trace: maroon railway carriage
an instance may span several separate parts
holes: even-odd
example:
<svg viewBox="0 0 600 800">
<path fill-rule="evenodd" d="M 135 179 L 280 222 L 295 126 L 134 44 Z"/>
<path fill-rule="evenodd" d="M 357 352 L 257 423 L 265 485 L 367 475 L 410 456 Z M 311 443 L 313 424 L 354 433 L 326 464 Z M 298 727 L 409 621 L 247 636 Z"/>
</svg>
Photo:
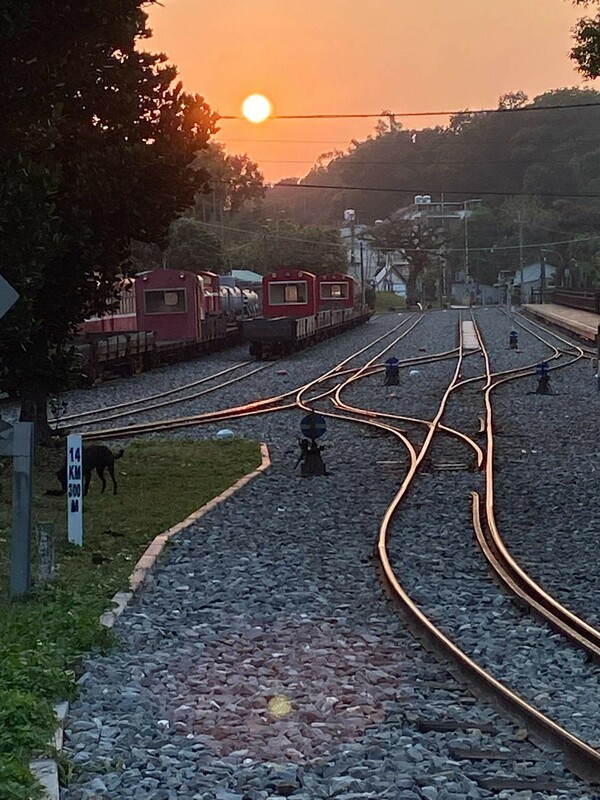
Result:
<svg viewBox="0 0 600 800">
<path fill-rule="evenodd" d="M 161 365 L 192 358 L 221 346 L 233 345 L 240 340 L 242 318 L 258 314 L 258 297 L 256 293 L 220 285 L 226 279 L 210 271 L 197 272 L 184 270 L 159 269 L 140 273 L 135 278 L 123 280 L 118 288 L 122 288 L 118 310 L 100 317 L 88 319 L 80 326 L 75 344 L 79 369 L 89 383 L 101 378 L 105 372 L 128 374 Z"/>
<path fill-rule="evenodd" d="M 372 312 L 369 308 L 355 305 L 354 279 L 339 272 L 317 277 L 305 270 L 283 269 L 263 277 L 263 316 L 242 322 L 243 337 L 250 343 L 250 354 L 258 358 L 268 355 L 282 355 L 305 347 L 368 320 Z"/>
<path fill-rule="evenodd" d="M 202 337 L 202 326 L 205 316 L 204 286 L 202 277 L 194 273 L 170 269 L 139 273 L 135 281 L 138 324 L 141 330 L 154 330 L 158 341 L 199 341 Z"/>
<path fill-rule="evenodd" d="M 318 310 L 351 308 L 354 306 L 355 288 L 355 280 L 350 276 L 341 272 L 316 276 Z"/>
<path fill-rule="evenodd" d="M 264 318 L 293 317 L 297 318 L 316 314 L 317 309 L 316 300 L 316 276 L 304 270 L 286 269 L 269 273 L 263 277 L 263 314 Z"/>
</svg>

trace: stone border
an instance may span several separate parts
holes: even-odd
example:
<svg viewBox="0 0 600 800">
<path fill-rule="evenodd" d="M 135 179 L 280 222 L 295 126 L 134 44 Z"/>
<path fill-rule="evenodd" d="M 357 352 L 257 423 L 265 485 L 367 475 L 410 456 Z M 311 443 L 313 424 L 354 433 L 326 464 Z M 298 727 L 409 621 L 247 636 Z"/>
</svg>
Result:
<svg viewBox="0 0 600 800">
<path fill-rule="evenodd" d="M 179 523 L 154 538 L 135 566 L 129 578 L 130 592 L 117 592 L 112 599 L 115 608 L 104 612 L 100 618 L 100 623 L 110 629 L 125 609 L 130 601 L 143 584 L 148 573 L 153 567 L 168 541 L 182 530 L 188 527 L 233 495 L 252 480 L 270 468 L 271 460 L 266 443 L 260 443 L 261 466 L 239 479 L 230 487 Z M 60 800 L 57 762 L 52 759 L 37 759 L 30 762 L 30 770 L 43 786 L 46 794 L 45 800 Z M 59 725 L 54 736 L 54 743 L 57 750 L 62 750 L 62 729 L 68 708 L 67 702 L 55 706 Z"/>
<path fill-rule="evenodd" d="M 59 800 L 60 796 L 59 791 L 58 766 L 55 759 L 35 759 L 30 762 L 29 769 L 42 786 L 47 800 Z M 64 721 L 68 711 L 69 702 L 65 701 L 55 705 L 54 709 L 57 719 L 58 724 L 53 736 L 53 744 L 57 751 L 62 751 Z"/>
</svg>

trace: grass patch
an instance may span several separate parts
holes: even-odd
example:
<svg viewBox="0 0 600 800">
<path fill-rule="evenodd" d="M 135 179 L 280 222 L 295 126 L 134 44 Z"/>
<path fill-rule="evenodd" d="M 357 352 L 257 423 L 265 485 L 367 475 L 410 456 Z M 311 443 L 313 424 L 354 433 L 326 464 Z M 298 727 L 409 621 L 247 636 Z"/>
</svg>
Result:
<svg viewBox="0 0 600 800">
<path fill-rule="evenodd" d="M 396 311 L 405 309 L 406 307 L 405 299 L 390 291 L 378 291 L 376 294 L 376 301 L 375 309 L 379 312 Z"/>
<path fill-rule="evenodd" d="M 10 523 L 11 470 L 5 467 L 0 474 L 0 698 L 0 797 L 4 800 L 23 800 L 37 796 L 25 765 L 32 756 L 47 751 L 54 724 L 52 702 L 73 697 L 78 663 L 84 653 L 105 651 L 111 644 L 111 634 L 97 623 L 115 592 L 127 588 L 127 578 L 150 541 L 159 533 L 176 524 L 260 464 L 259 444 L 237 439 L 225 441 L 139 441 L 127 446 L 124 457 L 115 463 L 120 493 L 114 497 L 109 480 L 105 494 L 100 495 L 100 481 L 93 476 L 88 496 L 84 500 L 84 545 L 81 549 L 66 542 L 66 498 L 44 496 L 47 488 L 58 488 L 55 472 L 64 460 L 64 451 L 40 451 L 36 453 L 34 504 L 34 520 L 54 523 L 57 575 L 51 586 L 35 589 L 25 600 L 10 603 L 8 599 Z"/>
</svg>

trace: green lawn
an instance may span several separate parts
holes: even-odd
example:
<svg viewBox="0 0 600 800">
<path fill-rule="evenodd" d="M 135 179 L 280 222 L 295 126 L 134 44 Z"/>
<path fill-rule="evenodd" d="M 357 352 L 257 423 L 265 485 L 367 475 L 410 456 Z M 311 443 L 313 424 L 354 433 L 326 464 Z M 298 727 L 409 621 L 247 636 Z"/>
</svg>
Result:
<svg viewBox="0 0 600 800">
<path fill-rule="evenodd" d="M 375 307 L 377 312 L 396 311 L 403 310 L 406 306 L 404 298 L 401 297 L 392 292 L 376 292 L 376 305 Z"/>
<path fill-rule="evenodd" d="M 32 755 L 47 752 L 53 724 L 52 702 L 73 697 L 78 661 L 84 653 L 106 650 L 111 644 L 111 634 L 99 625 L 98 618 L 116 592 L 127 588 L 127 577 L 150 541 L 159 533 L 177 523 L 260 464 L 259 444 L 236 439 L 225 441 L 137 441 L 126 447 L 124 456 L 115 463 L 120 492 L 114 497 L 109 479 L 105 495 L 100 495 L 100 481 L 93 476 L 88 496 L 84 500 L 84 545 L 81 549 L 66 542 L 66 498 L 44 496 L 45 489 L 60 488 L 54 473 L 63 461 L 63 451 L 39 451 L 36 455 L 34 503 L 34 521 L 54 523 L 57 575 L 50 587 L 34 589 L 25 600 L 11 603 L 8 599 L 8 569 L 10 530 L 11 465 L 4 463 L 0 478 L 0 796 L 4 800 L 30 800 L 35 794 L 26 765 Z"/>
</svg>

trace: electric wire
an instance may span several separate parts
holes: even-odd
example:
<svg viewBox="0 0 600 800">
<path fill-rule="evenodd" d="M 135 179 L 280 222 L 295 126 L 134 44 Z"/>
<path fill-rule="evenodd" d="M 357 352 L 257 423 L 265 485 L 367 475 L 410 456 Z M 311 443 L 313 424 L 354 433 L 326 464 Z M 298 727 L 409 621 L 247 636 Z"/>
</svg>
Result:
<svg viewBox="0 0 600 800">
<path fill-rule="evenodd" d="M 315 119 L 366 119 L 370 118 L 377 119 L 385 118 L 389 119 L 399 117 L 403 118 L 408 117 L 455 116 L 472 116 L 480 114 L 508 114 L 557 110 L 589 108 L 600 107 L 600 102 L 591 102 L 587 103 L 580 103 L 559 105 L 537 106 L 530 105 L 512 108 L 474 109 L 426 111 L 414 111 L 400 112 L 384 111 L 377 113 L 343 113 L 323 114 L 269 115 L 268 120 Z M 218 120 L 247 120 L 244 115 L 222 115 L 216 114 Z"/>
</svg>

